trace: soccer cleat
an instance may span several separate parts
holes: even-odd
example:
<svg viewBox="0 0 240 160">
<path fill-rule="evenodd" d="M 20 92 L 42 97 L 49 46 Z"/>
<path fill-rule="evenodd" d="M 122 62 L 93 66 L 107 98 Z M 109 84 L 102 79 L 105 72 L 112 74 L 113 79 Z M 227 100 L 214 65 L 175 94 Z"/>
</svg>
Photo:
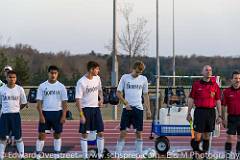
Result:
<svg viewBox="0 0 240 160">
<path fill-rule="evenodd" d="M 197 160 L 196 156 L 194 154 L 192 157 L 192 160 Z"/>
</svg>

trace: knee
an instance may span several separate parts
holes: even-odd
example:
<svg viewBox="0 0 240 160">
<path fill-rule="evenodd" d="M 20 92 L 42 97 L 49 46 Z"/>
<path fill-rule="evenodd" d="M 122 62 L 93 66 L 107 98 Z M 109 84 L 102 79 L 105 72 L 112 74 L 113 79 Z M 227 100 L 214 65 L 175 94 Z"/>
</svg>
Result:
<svg viewBox="0 0 240 160">
<path fill-rule="evenodd" d="M 61 138 L 61 134 L 57 133 L 54 133 L 54 139 L 60 139 Z"/>
<path fill-rule="evenodd" d="M 85 134 L 82 134 L 82 138 L 85 139 L 87 139 L 87 133 L 83 133 Z"/>
<path fill-rule="evenodd" d="M 136 138 L 138 139 L 142 139 L 142 132 L 138 131 L 136 131 Z"/>
<path fill-rule="evenodd" d="M 40 141 L 44 141 L 45 139 L 45 133 L 39 133 L 38 138 Z"/>
<path fill-rule="evenodd" d="M 17 139 L 16 140 L 15 139 L 16 143 L 21 143 L 23 141 L 22 138 Z"/>
<path fill-rule="evenodd" d="M 103 138 L 104 137 L 104 133 L 102 132 L 98 132 L 97 135 L 97 137 Z"/>
<path fill-rule="evenodd" d="M 210 136 L 209 137 L 209 133 L 204 133 L 203 136 L 204 141 L 205 140 L 209 140 Z"/>
<path fill-rule="evenodd" d="M 120 140 L 124 140 L 127 134 L 127 131 L 121 131 L 120 134 Z"/>
</svg>

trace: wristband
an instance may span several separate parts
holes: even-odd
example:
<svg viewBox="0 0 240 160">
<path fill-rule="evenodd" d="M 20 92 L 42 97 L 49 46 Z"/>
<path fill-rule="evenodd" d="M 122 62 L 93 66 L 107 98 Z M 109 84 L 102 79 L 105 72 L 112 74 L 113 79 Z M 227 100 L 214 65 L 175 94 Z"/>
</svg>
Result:
<svg viewBox="0 0 240 160">
<path fill-rule="evenodd" d="M 82 111 L 79 113 L 80 117 L 83 117 L 84 115 Z"/>
<path fill-rule="evenodd" d="M 121 102 L 125 105 L 127 105 L 127 102 L 126 104 L 124 100 Z"/>
</svg>

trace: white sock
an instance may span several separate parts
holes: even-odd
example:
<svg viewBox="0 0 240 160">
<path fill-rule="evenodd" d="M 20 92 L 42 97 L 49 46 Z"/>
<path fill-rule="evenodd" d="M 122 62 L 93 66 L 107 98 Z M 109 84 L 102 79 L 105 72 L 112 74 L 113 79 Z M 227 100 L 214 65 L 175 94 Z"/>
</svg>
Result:
<svg viewBox="0 0 240 160">
<path fill-rule="evenodd" d="M 83 139 L 83 137 L 80 141 L 82 151 L 83 157 L 84 158 L 88 158 L 88 146 L 87 139 Z"/>
<path fill-rule="evenodd" d="M 24 144 L 22 140 L 16 140 L 16 143 L 17 149 L 19 153 L 20 158 L 24 158 Z"/>
<path fill-rule="evenodd" d="M 44 141 L 42 141 L 38 139 L 36 142 L 36 151 L 38 152 L 42 152 L 44 145 Z"/>
<path fill-rule="evenodd" d="M 102 137 L 97 137 L 97 142 L 98 154 L 98 158 L 103 158 L 104 144 L 104 138 Z"/>
<path fill-rule="evenodd" d="M 142 148 L 143 144 L 143 141 L 141 139 L 137 139 L 135 142 L 136 150 L 137 154 L 142 155 L 142 150 L 143 146 Z"/>
<path fill-rule="evenodd" d="M 0 159 L 3 159 L 4 158 L 4 154 L 6 145 L 6 141 L 0 141 Z"/>
<path fill-rule="evenodd" d="M 41 157 L 40 153 L 42 152 L 44 145 L 44 141 L 42 141 L 38 139 L 37 138 L 36 145 L 36 159 L 40 159 Z"/>
<path fill-rule="evenodd" d="M 116 149 L 116 153 L 120 155 L 122 152 L 123 148 L 125 144 L 125 140 L 118 140 L 117 142 Z"/>
<path fill-rule="evenodd" d="M 61 146 L 62 142 L 61 139 L 54 139 L 54 148 L 55 154 L 54 155 L 54 159 L 61 158 L 59 157 L 59 153 L 61 150 Z"/>
</svg>

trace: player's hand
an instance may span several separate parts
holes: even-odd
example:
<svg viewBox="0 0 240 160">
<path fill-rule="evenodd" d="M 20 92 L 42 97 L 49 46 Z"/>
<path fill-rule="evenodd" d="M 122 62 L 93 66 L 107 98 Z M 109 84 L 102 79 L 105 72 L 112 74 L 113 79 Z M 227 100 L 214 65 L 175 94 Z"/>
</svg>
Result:
<svg viewBox="0 0 240 160">
<path fill-rule="evenodd" d="M 122 103 L 125 105 L 126 110 L 132 110 L 132 109 L 126 100 Z"/>
<path fill-rule="evenodd" d="M 81 115 L 80 118 L 80 122 L 81 124 L 85 124 L 86 123 L 86 119 L 84 115 Z"/>
<path fill-rule="evenodd" d="M 190 113 L 188 114 L 187 115 L 186 120 L 190 122 L 191 120 L 192 122 L 192 117 Z"/>
<path fill-rule="evenodd" d="M 149 109 L 147 109 L 147 119 L 151 119 L 152 117 L 151 110 Z"/>
<path fill-rule="evenodd" d="M 222 124 L 224 128 L 227 128 L 227 121 L 226 120 L 222 120 Z"/>
<path fill-rule="evenodd" d="M 132 110 L 132 109 L 128 104 L 125 106 L 126 110 Z"/>
<path fill-rule="evenodd" d="M 45 123 L 45 118 L 42 114 L 39 118 L 40 123 Z"/>
<path fill-rule="evenodd" d="M 99 107 L 103 107 L 103 100 L 100 100 L 98 103 Z"/>
<path fill-rule="evenodd" d="M 64 116 L 62 116 L 60 122 L 62 124 L 64 124 L 66 120 L 66 117 Z"/>
<path fill-rule="evenodd" d="M 218 124 L 221 124 L 222 122 L 222 118 L 220 117 L 219 116 L 216 120 L 217 125 Z"/>
</svg>

